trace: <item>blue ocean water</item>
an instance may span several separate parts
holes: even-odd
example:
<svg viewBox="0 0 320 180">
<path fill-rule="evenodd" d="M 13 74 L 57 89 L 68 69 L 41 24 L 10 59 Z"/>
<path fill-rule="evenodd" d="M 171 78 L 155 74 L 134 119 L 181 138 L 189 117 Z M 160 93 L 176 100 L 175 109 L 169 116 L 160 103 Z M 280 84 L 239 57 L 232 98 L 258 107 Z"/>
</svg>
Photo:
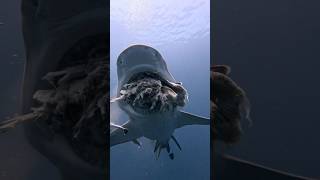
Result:
<svg viewBox="0 0 320 180">
<path fill-rule="evenodd" d="M 111 80 L 110 85 L 111 93 L 111 97 L 115 97 L 117 84 L 116 64 L 117 56 L 125 49 L 131 45 L 136 44 L 143 44 L 148 45 L 158 50 L 164 58 L 170 71 L 177 81 L 181 81 L 188 92 L 189 96 L 189 101 L 183 110 L 202 116 L 209 117 L 210 95 L 210 76 L 209 72 L 210 60 L 210 17 L 209 0 L 187 0 L 163 1 L 159 2 L 147 0 L 111 0 L 111 55 L 111 73 Z M 210 130 L 208 126 L 188 126 L 176 130 L 174 134 L 182 147 L 182 151 L 172 144 L 171 147 L 176 157 L 172 161 L 164 150 L 158 160 L 153 152 L 154 144 L 148 139 L 144 138 L 138 139 L 143 143 L 141 148 L 130 142 L 112 147 L 110 157 L 110 166 L 111 180 L 143 179 L 152 180 L 171 180 L 175 179 L 198 180 L 208 180 L 210 177 Z"/>
</svg>

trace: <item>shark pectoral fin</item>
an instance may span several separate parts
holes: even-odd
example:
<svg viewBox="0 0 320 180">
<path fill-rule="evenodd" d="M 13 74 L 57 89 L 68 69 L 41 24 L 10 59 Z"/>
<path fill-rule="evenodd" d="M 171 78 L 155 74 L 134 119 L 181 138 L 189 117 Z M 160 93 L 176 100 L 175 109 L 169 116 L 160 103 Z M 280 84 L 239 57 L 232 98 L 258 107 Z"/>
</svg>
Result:
<svg viewBox="0 0 320 180">
<path fill-rule="evenodd" d="M 179 128 L 188 125 L 210 125 L 210 118 L 207 118 L 192 114 L 187 112 L 181 111 L 179 111 L 179 113 L 177 117 L 177 126 L 175 127 Z"/>
<path fill-rule="evenodd" d="M 132 122 L 130 121 L 129 121 L 120 127 L 123 127 L 121 128 L 114 129 L 116 130 L 110 132 L 110 147 L 114 146 L 115 145 L 125 143 L 130 141 L 134 141 L 138 138 L 141 137 L 141 134 L 139 130 L 135 127 L 134 127 Z M 127 129 L 127 132 L 125 134 L 124 132 L 122 128 Z"/>
</svg>

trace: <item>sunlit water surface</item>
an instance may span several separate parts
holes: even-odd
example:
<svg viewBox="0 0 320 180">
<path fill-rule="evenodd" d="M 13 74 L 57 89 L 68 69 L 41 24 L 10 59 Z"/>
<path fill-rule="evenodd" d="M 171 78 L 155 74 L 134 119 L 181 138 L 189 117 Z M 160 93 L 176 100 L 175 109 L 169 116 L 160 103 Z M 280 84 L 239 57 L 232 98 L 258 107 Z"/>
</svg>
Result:
<svg viewBox="0 0 320 180">
<path fill-rule="evenodd" d="M 196 114 L 209 117 L 209 99 L 210 95 L 209 90 L 210 40 L 210 32 L 209 0 L 163 0 L 159 1 L 145 0 L 111 0 L 111 92 L 111 96 L 115 96 L 117 84 L 116 64 L 117 56 L 125 49 L 129 46 L 135 44 L 143 44 L 151 46 L 158 50 L 166 60 L 169 70 L 177 80 L 183 82 L 184 87 L 188 90 L 189 96 L 189 101 L 184 110 Z M 208 180 L 210 177 L 210 136 L 209 127 L 203 126 L 190 126 L 175 130 L 175 135 L 183 149 L 181 153 L 175 145 L 171 142 L 171 148 L 175 155 L 175 159 L 172 161 L 164 150 L 158 160 L 153 152 L 154 143 L 145 138 L 141 138 L 142 145 L 141 149 L 131 142 L 119 145 L 111 148 L 110 168 L 111 176 L 111 180 L 143 179 L 154 180 L 188 179 L 193 180 Z M 111 114 L 111 121 L 124 122 L 127 120 L 126 115 L 119 115 Z M 120 117 L 121 121 L 113 119 L 112 117 Z"/>
</svg>

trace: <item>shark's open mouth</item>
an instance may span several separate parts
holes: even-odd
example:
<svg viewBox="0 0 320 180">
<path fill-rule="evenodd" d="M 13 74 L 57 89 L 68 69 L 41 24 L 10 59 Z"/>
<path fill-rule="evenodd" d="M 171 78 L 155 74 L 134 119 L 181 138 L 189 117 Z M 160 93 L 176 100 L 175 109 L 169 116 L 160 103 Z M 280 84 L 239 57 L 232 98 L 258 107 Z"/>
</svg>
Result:
<svg viewBox="0 0 320 180">
<path fill-rule="evenodd" d="M 141 72 L 136 74 L 129 79 L 128 83 L 124 84 L 120 91 L 120 95 L 126 103 L 130 104 L 135 111 L 142 113 L 150 113 L 170 111 L 179 106 L 184 106 L 187 100 L 187 93 L 185 89 L 181 84 L 170 82 L 163 78 L 158 74 L 150 72 Z"/>
</svg>

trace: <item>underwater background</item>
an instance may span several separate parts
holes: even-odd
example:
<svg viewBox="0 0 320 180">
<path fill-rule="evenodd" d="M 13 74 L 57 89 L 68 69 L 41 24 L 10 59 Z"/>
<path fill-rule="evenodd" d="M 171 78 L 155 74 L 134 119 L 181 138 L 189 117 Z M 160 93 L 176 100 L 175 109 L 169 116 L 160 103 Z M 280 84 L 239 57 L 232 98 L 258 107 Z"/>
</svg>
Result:
<svg viewBox="0 0 320 180">
<path fill-rule="evenodd" d="M 247 93 L 252 105 L 251 112 L 252 126 L 244 129 L 244 133 L 239 143 L 229 147 L 228 154 L 272 168 L 293 173 L 299 175 L 320 179 L 320 133 L 319 128 L 320 124 L 319 117 L 320 88 L 319 81 L 320 73 L 319 69 L 320 63 L 319 43 L 320 39 L 320 25 L 319 21 L 320 15 L 319 9 L 320 1 L 262 0 L 219 0 L 214 3 L 212 8 L 214 25 L 214 64 L 226 64 L 232 67 L 231 76 Z"/>
<path fill-rule="evenodd" d="M 111 0 L 110 36 L 111 36 L 110 53 L 111 59 L 110 66 L 111 72 L 110 83 L 111 97 L 115 97 L 116 93 L 117 83 L 116 61 L 119 54 L 128 47 L 135 44 L 142 44 L 150 46 L 158 50 L 165 60 L 168 66 L 169 71 L 174 76 L 176 80 L 181 81 L 188 92 L 189 96 L 189 102 L 183 109 L 189 112 L 209 118 L 210 76 L 209 72 L 210 58 L 210 0 L 196 0 L 157 1 L 143 0 Z M 110 153 L 110 166 L 111 180 L 141 179 L 156 180 L 170 179 L 205 180 L 210 179 L 210 128 L 207 126 L 188 126 L 176 130 L 174 134 L 182 147 L 181 153 L 173 143 L 171 147 L 175 155 L 175 159 L 170 161 L 167 152 L 163 151 L 158 160 L 153 152 L 154 144 L 151 140 L 144 138 L 139 138 L 142 144 L 141 148 L 130 142 L 112 147 Z M 123 123 L 128 119 L 121 119 Z M 111 120 L 114 119 L 111 112 Z"/>
</svg>

